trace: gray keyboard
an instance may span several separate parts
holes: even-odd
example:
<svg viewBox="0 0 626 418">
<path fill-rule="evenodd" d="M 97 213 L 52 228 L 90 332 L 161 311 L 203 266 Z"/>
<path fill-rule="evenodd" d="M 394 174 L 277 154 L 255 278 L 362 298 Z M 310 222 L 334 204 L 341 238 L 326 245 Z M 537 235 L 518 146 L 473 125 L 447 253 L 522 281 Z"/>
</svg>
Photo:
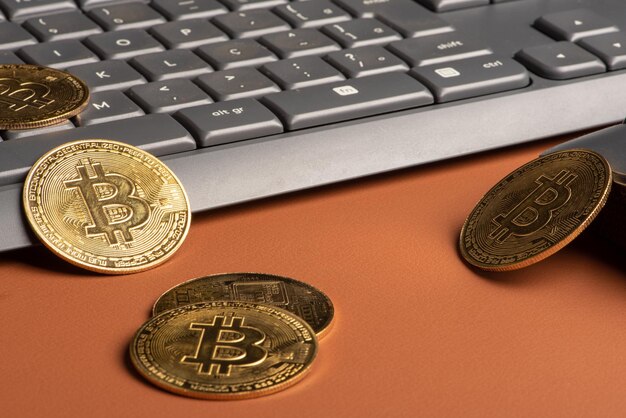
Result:
<svg viewBox="0 0 626 418">
<path fill-rule="evenodd" d="M 85 80 L 93 93 L 88 108 L 68 123 L 30 131 L 0 131 L 0 251 L 34 245 L 21 212 L 21 183 L 35 159 L 51 148 L 73 139 L 104 138 L 127 142 L 163 158 L 184 183 L 194 212 L 322 185 L 619 122 L 626 116 L 626 25 L 626 4 L 621 0 L 309 0 L 168 0 L 136 1 L 86 0 L 0 0 L 0 63 L 32 63 L 65 69 Z"/>
</svg>

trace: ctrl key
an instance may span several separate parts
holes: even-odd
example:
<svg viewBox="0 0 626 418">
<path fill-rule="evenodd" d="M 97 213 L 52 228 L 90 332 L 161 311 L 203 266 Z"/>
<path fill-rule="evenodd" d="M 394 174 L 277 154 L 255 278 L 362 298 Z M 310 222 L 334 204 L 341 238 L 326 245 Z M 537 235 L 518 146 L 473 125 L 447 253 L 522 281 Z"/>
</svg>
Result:
<svg viewBox="0 0 626 418">
<path fill-rule="evenodd" d="M 192 133 L 200 147 L 205 147 L 276 134 L 284 131 L 283 126 L 276 116 L 256 100 L 252 99 L 241 99 L 193 107 L 178 111 L 174 117 Z"/>
</svg>

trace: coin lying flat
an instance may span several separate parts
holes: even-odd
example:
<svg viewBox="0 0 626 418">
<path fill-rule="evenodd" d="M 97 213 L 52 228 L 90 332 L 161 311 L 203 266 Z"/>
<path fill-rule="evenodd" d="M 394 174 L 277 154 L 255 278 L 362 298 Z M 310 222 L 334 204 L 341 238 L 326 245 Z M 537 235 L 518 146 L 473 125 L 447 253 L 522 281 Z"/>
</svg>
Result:
<svg viewBox="0 0 626 418">
<path fill-rule="evenodd" d="M 132 273 L 154 267 L 172 256 L 182 243 L 189 229 L 191 215 L 187 196 L 179 180 L 163 163 L 149 153 L 123 143 L 106 140 L 84 140 L 65 144 L 49 151 L 34 164 L 27 176 L 23 191 L 23 204 L 28 222 L 39 239 L 57 255 L 74 264 L 94 271 L 112 274 Z"/>
<path fill-rule="evenodd" d="M 60 123 L 80 113 L 87 105 L 89 98 L 89 90 L 85 83 L 76 77 L 66 72 L 42 66 L 23 64 L 5 64 L 0 66 L 0 130 L 15 129 L 27 129 L 48 126 Z"/>
<path fill-rule="evenodd" d="M 596 216 L 605 204 L 611 188 L 612 178 L 610 167 L 604 158 L 595 152 L 584 150 L 570 150 L 553 153 L 529 162 L 504 178 L 485 195 L 470 214 L 462 229 L 460 239 L 460 253 L 468 263 L 486 270 L 501 271 L 518 269 L 540 261 L 557 251 L 581 233 Z"/>
<path fill-rule="evenodd" d="M 279 391 L 296 383 L 308 372 L 317 352 L 317 343 L 315 334 L 308 324 L 291 313 L 273 306 L 237 301 L 214 301 L 187 305 L 164 312 L 152 318 L 138 330 L 130 346 L 130 358 L 140 374 L 154 384 L 169 391 L 191 397 L 226 400 L 257 397 Z"/>
<path fill-rule="evenodd" d="M 332 303 L 326 295 L 314 287 L 302 282 L 289 278 L 267 274 L 251 273 L 230 273 L 228 274 L 219 274 L 193 279 L 175 286 L 164 293 L 156 302 L 153 307 L 153 315 L 158 314 L 166 310 L 189 304 L 206 301 L 225 300 L 234 300 L 267 304 L 285 309 L 304 319 L 312 328 L 319 338 L 328 330 L 333 320 L 334 310 Z"/>
</svg>

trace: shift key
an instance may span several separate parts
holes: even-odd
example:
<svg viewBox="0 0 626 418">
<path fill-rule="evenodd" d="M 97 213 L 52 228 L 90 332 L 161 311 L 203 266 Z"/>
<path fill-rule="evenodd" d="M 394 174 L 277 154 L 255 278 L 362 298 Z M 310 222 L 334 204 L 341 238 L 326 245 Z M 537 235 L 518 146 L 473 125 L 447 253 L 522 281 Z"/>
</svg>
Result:
<svg viewBox="0 0 626 418">
<path fill-rule="evenodd" d="M 192 133 L 200 147 L 206 147 L 275 134 L 283 132 L 283 126 L 276 116 L 256 100 L 252 99 L 240 99 L 186 108 L 174 114 L 175 118 Z"/>
<path fill-rule="evenodd" d="M 386 73 L 366 77 L 271 94 L 263 98 L 262 102 L 277 114 L 285 124 L 288 130 L 292 130 L 336 122 L 431 104 L 434 100 L 432 94 L 420 83 L 413 78 L 403 73 Z"/>
</svg>

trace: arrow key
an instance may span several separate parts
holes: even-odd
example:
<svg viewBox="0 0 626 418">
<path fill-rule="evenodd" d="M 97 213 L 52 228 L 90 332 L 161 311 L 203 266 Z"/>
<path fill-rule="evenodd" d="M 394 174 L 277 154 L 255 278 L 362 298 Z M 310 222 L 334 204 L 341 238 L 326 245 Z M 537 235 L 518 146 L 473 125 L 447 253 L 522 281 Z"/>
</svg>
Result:
<svg viewBox="0 0 626 418">
<path fill-rule="evenodd" d="M 605 72 L 606 68 L 604 64 L 601 60 L 584 49 L 572 43 L 563 41 L 549 44 L 531 47 L 523 49 L 516 54 L 515 58 L 532 71 L 540 76 L 550 79 L 554 79 L 563 80 Z"/>
<path fill-rule="evenodd" d="M 536 20 L 534 24 L 536 28 L 557 40 L 567 40 L 573 42 L 583 38 L 613 32 L 617 32 L 618 28 L 609 20 L 589 10 L 583 9 L 576 9 L 562 12 L 558 12 L 545 15 Z"/>
<path fill-rule="evenodd" d="M 607 66 L 609 70 L 614 70 L 626 68 L 626 34 L 620 32 L 616 32 L 583 39 L 579 43 L 579 45 L 600 58 Z"/>
</svg>

